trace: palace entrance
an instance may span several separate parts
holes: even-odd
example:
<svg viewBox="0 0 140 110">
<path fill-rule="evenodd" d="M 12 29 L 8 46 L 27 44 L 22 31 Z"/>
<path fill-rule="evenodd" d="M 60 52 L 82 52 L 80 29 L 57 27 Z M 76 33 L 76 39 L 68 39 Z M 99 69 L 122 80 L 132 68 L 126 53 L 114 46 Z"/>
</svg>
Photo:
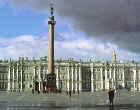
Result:
<svg viewBox="0 0 140 110">
<path fill-rule="evenodd" d="M 91 91 L 91 71 L 87 68 L 83 68 L 82 73 L 82 91 Z"/>
<path fill-rule="evenodd" d="M 35 87 L 35 91 L 39 92 L 39 82 L 37 81 L 34 82 Z"/>
</svg>

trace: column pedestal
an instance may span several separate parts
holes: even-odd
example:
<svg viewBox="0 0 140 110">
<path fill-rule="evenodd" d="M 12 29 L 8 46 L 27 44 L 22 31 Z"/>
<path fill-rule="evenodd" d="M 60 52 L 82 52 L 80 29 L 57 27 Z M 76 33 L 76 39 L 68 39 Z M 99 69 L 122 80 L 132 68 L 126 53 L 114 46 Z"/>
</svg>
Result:
<svg viewBox="0 0 140 110">
<path fill-rule="evenodd" d="M 54 74 L 48 74 L 47 77 L 47 84 L 46 89 L 48 93 L 52 93 L 53 91 L 53 93 L 57 91 L 56 88 L 56 75 Z"/>
</svg>

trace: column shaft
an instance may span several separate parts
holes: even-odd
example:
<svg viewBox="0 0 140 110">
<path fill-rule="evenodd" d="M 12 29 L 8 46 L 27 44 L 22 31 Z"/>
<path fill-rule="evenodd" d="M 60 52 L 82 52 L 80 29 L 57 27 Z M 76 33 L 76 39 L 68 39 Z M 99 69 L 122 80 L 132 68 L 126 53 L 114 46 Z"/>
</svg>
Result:
<svg viewBox="0 0 140 110">
<path fill-rule="evenodd" d="M 107 73 L 108 74 L 107 68 L 105 68 L 105 89 L 109 89 L 108 80 L 107 75 L 108 77 Z"/>
<path fill-rule="evenodd" d="M 111 75 L 112 69 L 111 67 L 109 70 L 109 79 L 113 78 L 112 77 L 112 73 Z"/>
<path fill-rule="evenodd" d="M 39 87 L 39 91 L 41 91 L 41 67 L 39 67 L 39 68 L 38 72 L 39 70 L 38 75 Z"/>
<path fill-rule="evenodd" d="M 123 70 L 122 75 L 122 82 L 123 80 L 122 85 L 124 88 L 125 86 L 125 77 L 124 76 L 125 72 L 125 68 L 123 66 L 123 68 L 122 72 Z"/>
<path fill-rule="evenodd" d="M 82 91 L 82 75 L 81 66 L 79 66 L 79 92 Z"/>
<path fill-rule="evenodd" d="M 49 43 L 48 41 L 48 48 L 49 46 L 48 51 L 49 49 L 48 54 L 48 70 L 49 74 L 53 74 L 54 72 L 54 31 L 55 21 L 53 20 L 54 21 L 51 20 L 48 22 L 49 26 L 49 32 L 48 39 Z"/>
<path fill-rule="evenodd" d="M 74 87 L 74 67 L 72 67 L 71 70 L 71 75 L 72 73 L 71 77 L 72 81 L 71 79 L 71 90 L 73 93 Z"/>
<path fill-rule="evenodd" d="M 13 79 L 12 77 L 13 81 L 12 79 L 13 83 L 12 88 L 13 92 L 15 88 L 14 79 L 14 65 L 13 68 L 13 73 L 12 71 L 13 75 L 12 73 Z"/>
<path fill-rule="evenodd" d="M 16 80 L 17 84 L 17 88 L 16 86 L 17 90 L 21 89 L 19 87 L 19 85 L 18 76 L 19 78 L 18 73 L 18 63 L 17 65 L 17 72 L 16 70 L 17 78 L 17 82 Z"/>
<path fill-rule="evenodd" d="M 116 82 L 116 68 L 114 66 L 113 72 L 113 76 L 114 82 Z M 115 83 L 115 84 L 116 84 L 117 83 Z"/>
<path fill-rule="evenodd" d="M 94 92 L 94 78 L 93 73 L 94 75 L 93 67 L 91 67 L 91 92 Z"/>
<path fill-rule="evenodd" d="M 102 66 L 100 70 L 101 76 L 101 90 L 103 90 L 103 70 Z"/>
<path fill-rule="evenodd" d="M 36 68 L 35 66 L 33 71 L 34 71 L 33 75 L 34 73 L 34 80 L 36 80 Z"/>
<path fill-rule="evenodd" d="M 20 77 L 21 77 L 20 80 L 21 78 L 20 85 L 20 91 L 24 90 L 23 89 L 23 69 L 22 71 L 23 68 L 21 66 Z"/>
<path fill-rule="evenodd" d="M 76 65 L 75 72 L 75 90 L 77 93 L 78 89 L 78 82 L 77 78 L 79 77 L 77 77 L 78 71 L 78 69 Z"/>
<path fill-rule="evenodd" d="M 59 82 L 60 84 L 59 79 L 59 67 L 57 67 L 56 70 L 56 84 L 58 91 L 60 89 L 59 84 L 60 86 Z"/>
<path fill-rule="evenodd" d="M 136 69 L 132 70 L 134 71 L 133 82 L 134 80 L 134 92 L 136 89 Z"/>
<path fill-rule="evenodd" d="M 11 84 L 11 82 L 10 78 L 11 80 L 10 76 L 11 72 L 10 73 L 11 67 L 9 65 L 8 72 L 8 87 L 7 88 L 9 92 L 10 90 L 11 86 L 10 88 Z"/>
<path fill-rule="evenodd" d="M 34 65 L 33 72 L 33 88 L 31 88 L 35 90 L 35 86 L 36 76 L 36 67 Z"/>
<path fill-rule="evenodd" d="M 71 68 L 67 67 L 67 74 L 68 72 L 67 77 L 67 91 L 71 90 L 70 89 L 70 70 L 69 69 Z"/>
</svg>

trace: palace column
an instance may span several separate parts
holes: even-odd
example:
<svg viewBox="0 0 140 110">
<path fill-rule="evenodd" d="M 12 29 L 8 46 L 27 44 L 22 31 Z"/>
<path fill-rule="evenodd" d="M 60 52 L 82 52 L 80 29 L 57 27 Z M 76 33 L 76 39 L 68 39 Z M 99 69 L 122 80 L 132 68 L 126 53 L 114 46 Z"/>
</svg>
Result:
<svg viewBox="0 0 140 110">
<path fill-rule="evenodd" d="M 106 67 L 105 69 L 105 83 L 104 81 L 105 85 L 105 89 L 109 89 L 108 80 L 107 76 L 108 72 Z"/>
<path fill-rule="evenodd" d="M 123 65 L 122 74 L 122 79 L 123 83 L 122 81 L 122 86 L 125 87 L 125 76 L 124 78 L 125 71 L 125 67 Z"/>
<path fill-rule="evenodd" d="M 136 86 L 136 68 L 132 71 L 134 72 L 133 77 L 134 89 L 135 92 Z"/>
<path fill-rule="evenodd" d="M 60 87 L 59 84 L 60 86 L 59 82 L 60 84 L 59 79 L 59 66 L 57 66 L 56 69 L 56 86 L 59 91 Z M 61 84 L 61 86 L 62 86 L 62 85 Z"/>
<path fill-rule="evenodd" d="M 74 75 L 74 67 L 72 65 L 71 72 L 71 89 L 72 93 L 74 89 L 74 77 L 73 79 Z"/>
<path fill-rule="evenodd" d="M 14 69 L 14 65 L 13 67 L 12 70 L 13 68 L 12 75 L 12 82 L 13 80 L 12 85 L 12 91 L 14 91 L 15 87 L 14 78 L 14 74 L 15 70 Z"/>
<path fill-rule="evenodd" d="M 8 71 L 8 85 L 7 90 L 10 91 L 11 85 L 11 80 L 10 73 L 11 75 L 10 69 L 11 71 L 11 66 L 9 66 Z"/>
<path fill-rule="evenodd" d="M 109 79 L 113 78 L 112 77 L 112 73 L 111 75 L 112 69 L 110 66 L 109 71 Z"/>
<path fill-rule="evenodd" d="M 79 91 L 78 90 L 78 82 L 77 78 L 79 77 L 77 77 L 78 71 L 77 65 L 75 68 L 75 92 Z"/>
<path fill-rule="evenodd" d="M 93 73 L 94 75 L 93 67 L 92 65 L 91 70 L 91 92 L 94 92 L 94 78 Z"/>
<path fill-rule="evenodd" d="M 113 86 L 113 82 L 112 71 L 112 67 L 110 67 L 109 70 L 109 88 L 113 88 L 114 84 Z"/>
<path fill-rule="evenodd" d="M 69 93 L 70 89 L 70 69 L 68 65 L 67 70 L 67 90 Z"/>
<path fill-rule="evenodd" d="M 116 89 L 116 75 L 115 72 L 116 74 L 116 69 L 114 65 L 113 72 L 113 78 L 115 87 Z"/>
<path fill-rule="evenodd" d="M 137 79 L 137 83 L 138 91 L 140 91 L 140 72 L 138 67 L 137 70 L 138 68 Z"/>
<path fill-rule="evenodd" d="M 103 68 L 102 66 L 100 70 L 101 76 L 101 90 L 103 90 Z"/>
<path fill-rule="evenodd" d="M 3 89 L 5 89 L 5 82 L 3 82 Z M 4 77 L 5 79 L 5 74 Z"/>
<path fill-rule="evenodd" d="M 82 91 L 82 71 L 81 70 L 82 68 L 83 67 L 79 66 L 79 92 Z"/>
<path fill-rule="evenodd" d="M 36 67 L 34 65 L 33 72 L 33 88 L 31 88 L 35 90 L 35 86 L 36 74 Z"/>
<path fill-rule="evenodd" d="M 41 91 L 41 66 L 39 66 L 38 75 L 39 87 L 39 91 Z"/>
<path fill-rule="evenodd" d="M 33 73 L 34 77 L 34 82 L 36 79 L 36 67 L 34 65 Z"/>
<path fill-rule="evenodd" d="M 17 82 L 16 80 L 17 84 L 16 83 L 17 87 L 16 86 L 17 90 L 19 90 L 19 86 L 18 75 L 18 70 L 19 72 L 18 68 L 19 64 L 17 62 L 17 68 L 16 72 L 17 76 Z"/>
<path fill-rule="evenodd" d="M 23 89 L 23 65 L 21 66 L 20 75 L 20 80 L 21 78 L 20 83 L 20 91 L 24 90 Z"/>
</svg>

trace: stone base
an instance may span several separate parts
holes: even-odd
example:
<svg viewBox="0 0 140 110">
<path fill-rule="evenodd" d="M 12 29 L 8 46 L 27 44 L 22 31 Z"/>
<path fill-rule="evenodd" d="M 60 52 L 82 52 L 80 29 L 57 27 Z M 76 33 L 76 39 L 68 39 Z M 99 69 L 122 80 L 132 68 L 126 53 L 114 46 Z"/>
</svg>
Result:
<svg viewBox="0 0 140 110">
<path fill-rule="evenodd" d="M 56 81 L 56 75 L 54 74 L 48 74 L 47 77 L 47 83 L 46 88 L 46 92 L 51 93 L 52 92 L 53 93 L 57 92 Z"/>
</svg>

